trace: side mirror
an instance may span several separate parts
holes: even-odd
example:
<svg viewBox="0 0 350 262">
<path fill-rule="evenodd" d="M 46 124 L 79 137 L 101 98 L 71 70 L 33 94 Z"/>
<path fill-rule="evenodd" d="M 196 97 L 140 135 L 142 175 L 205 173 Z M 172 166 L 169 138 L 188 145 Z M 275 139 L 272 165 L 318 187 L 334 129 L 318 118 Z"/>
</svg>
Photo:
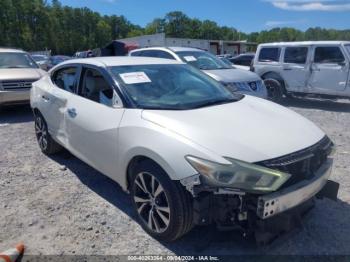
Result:
<svg viewBox="0 0 350 262">
<path fill-rule="evenodd" d="M 340 62 L 338 62 L 338 65 L 343 67 L 346 66 L 346 62 L 344 61 Z"/>
<path fill-rule="evenodd" d="M 122 108 L 123 106 L 123 104 L 118 94 L 113 90 L 112 106 L 114 108 Z"/>
<path fill-rule="evenodd" d="M 123 107 L 122 101 L 121 100 L 116 92 L 116 91 L 111 88 L 101 91 L 100 92 L 100 103 L 114 108 L 119 108 Z"/>
</svg>

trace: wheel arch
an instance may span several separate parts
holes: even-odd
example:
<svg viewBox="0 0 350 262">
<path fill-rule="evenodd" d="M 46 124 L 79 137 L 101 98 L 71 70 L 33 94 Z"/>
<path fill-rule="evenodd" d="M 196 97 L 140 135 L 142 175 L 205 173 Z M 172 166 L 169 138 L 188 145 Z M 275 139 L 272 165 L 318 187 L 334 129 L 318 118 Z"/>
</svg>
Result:
<svg viewBox="0 0 350 262">
<path fill-rule="evenodd" d="M 124 169 L 124 174 L 125 180 L 123 184 L 121 185 L 123 186 L 125 190 L 129 190 L 130 182 L 131 175 L 134 169 L 141 163 L 145 161 L 149 161 L 160 168 L 161 169 L 167 174 L 170 179 L 175 180 L 176 180 L 175 176 L 175 172 L 171 167 L 162 157 L 157 154 L 153 153 L 155 152 L 144 151 L 143 153 L 139 152 L 130 157 L 127 158 L 130 159 L 124 162 L 128 164 L 126 166 Z"/>
<path fill-rule="evenodd" d="M 41 112 L 40 111 L 37 107 L 35 107 L 32 109 L 34 116 L 41 115 L 42 116 Z"/>
<path fill-rule="evenodd" d="M 269 78 L 274 79 L 280 82 L 282 86 L 284 94 L 285 93 L 287 92 L 286 85 L 284 78 L 278 73 L 273 71 L 270 71 L 265 73 L 260 77 L 264 80 L 269 79 Z"/>
<path fill-rule="evenodd" d="M 138 156 L 134 156 L 129 162 L 127 166 L 126 175 L 126 187 L 129 191 L 131 183 L 131 176 L 138 165 L 145 161 L 149 161 L 154 164 L 158 166 L 163 169 L 156 161 L 149 157 L 144 155 L 136 155 Z"/>
</svg>

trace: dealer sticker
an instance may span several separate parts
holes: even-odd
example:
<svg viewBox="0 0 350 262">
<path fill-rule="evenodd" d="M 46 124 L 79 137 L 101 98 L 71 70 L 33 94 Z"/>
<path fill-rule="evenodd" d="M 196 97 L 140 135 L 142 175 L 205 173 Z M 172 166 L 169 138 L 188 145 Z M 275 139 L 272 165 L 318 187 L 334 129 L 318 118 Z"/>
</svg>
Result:
<svg viewBox="0 0 350 262">
<path fill-rule="evenodd" d="M 119 74 L 122 79 L 123 80 L 125 84 L 133 84 L 144 83 L 148 83 L 152 82 L 148 76 L 143 72 L 130 72 L 132 73 L 127 73 Z"/>
<path fill-rule="evenodd" d="M 191 62 L 196 61 L 198 60 L 193 56 L 184 56 L 184 58 L 187 62 Z"/>
</svg>

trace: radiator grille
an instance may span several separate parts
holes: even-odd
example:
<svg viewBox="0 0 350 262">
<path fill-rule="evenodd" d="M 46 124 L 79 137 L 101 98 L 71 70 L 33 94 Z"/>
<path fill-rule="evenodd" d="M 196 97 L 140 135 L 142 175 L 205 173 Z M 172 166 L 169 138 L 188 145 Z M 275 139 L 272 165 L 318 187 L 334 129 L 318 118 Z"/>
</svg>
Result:
<svg viewBox="0 0 350 262">
<path fill-rule="evenodd" d="M 305 180 L 313 178 L 316 172 L 327 159 L 333 148 L 333 144 L 331 140 L 326 136 L 314 145 L 305 149 L 274 159 L 263 161 L 256 164 L 258 164 L 272 169 L 276 169 L 291 174 L 292 176 L 282 187 L 286 187 L 299 182 Z"/>
<path fill-rule="evenodd" d="M 3 90 L 18 90 L 29 89 L 32 87 L 32 83 L 38 80 L 39 79 L 28 79 L 24 80 L 4 80 L 0 81 L 0 88 L 1 86 Z"/>
</svg>

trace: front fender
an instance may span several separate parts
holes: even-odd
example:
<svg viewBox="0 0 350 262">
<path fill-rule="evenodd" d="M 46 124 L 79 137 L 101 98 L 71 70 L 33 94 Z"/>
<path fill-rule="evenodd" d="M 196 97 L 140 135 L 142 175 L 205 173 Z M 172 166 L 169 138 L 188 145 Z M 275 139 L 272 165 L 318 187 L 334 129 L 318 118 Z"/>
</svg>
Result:
<svg viewBox="0 0 350 262">
<path fill-rule="evenodd" d="M 164 169 L 172 180 L 179 180 L 197 174 L 196 170 L 186 161 L 185 156 L 192 155 L 206 159 L 219 162 L 225 161 L 222 157 L 195 143 L 165 128 L 141 118 L 140 116 L 135 119 L 134 112 L 125 112 L 123 120 L 119 129 L 118 140 L 118 153 L 119 157 L 118 170 L 118 174 L 115 174 L 115 180 L 121 185 L 123 189 L 127 189 L 127 171 L 130 161 L 135 157 L 143 156 L 151 159 Z"/>
</svg>

